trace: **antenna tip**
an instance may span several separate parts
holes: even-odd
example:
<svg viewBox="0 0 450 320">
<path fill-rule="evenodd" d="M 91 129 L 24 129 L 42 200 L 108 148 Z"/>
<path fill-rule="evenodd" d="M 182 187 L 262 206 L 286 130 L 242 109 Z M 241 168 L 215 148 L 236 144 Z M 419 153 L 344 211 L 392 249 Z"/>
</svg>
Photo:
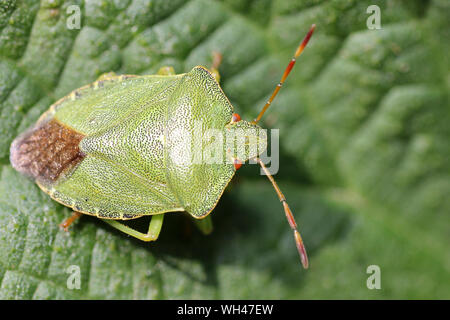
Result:
<svg viewBox="0 0 450 320">
<path fill-rule="evenodd" d="M 306 37 L 309 41 L 310 36 L 311 37 L 315 30 L 316 26 L 316 24 L 312 24 L 310 28 Z"/>
<path fill-rule="evenodd" d="M 297 248 L 301 259 L 301 263 L 302 263 L 304 269 L 308 269 L 309 265 L 308 257 L 306 251 L 306 250 L 299 232 L 296 230 L 294 230 L 294 234 Z"/>
</svg>

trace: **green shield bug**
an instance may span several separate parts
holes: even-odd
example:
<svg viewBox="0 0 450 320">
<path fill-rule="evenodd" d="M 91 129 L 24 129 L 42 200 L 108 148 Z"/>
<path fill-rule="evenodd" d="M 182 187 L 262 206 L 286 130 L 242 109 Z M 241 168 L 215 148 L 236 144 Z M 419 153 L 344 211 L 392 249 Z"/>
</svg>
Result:
<svg viewBox="0 0 450 320">
<path fill-rule="evenodd" d="M 252 121 L 241 120 L 240 116 L 233 112 L 233 108 L 218 84 L 218 65 L 221 60 L 216 58 L 210 71 L 200 65 L 183 74 L 175 74 L 172 68 L 162 68 L 157 75 L 142 76 L 105 74 L 93 83 L 75 90 L 55 103 L 40 117 L 35 126 L 22 134 L 13 141 L 10 151 L 11 164 L 18 171 L 32 178 L 40 188 L 58 202 L 73 209 L 74 214 L 61 224 L 66 230 L 71 223 L 82 214 L 94 215 L 123 232 L 144 241 L 153 241 L 157 239 L 162 226 L 164 214 L 168 212 L 185 211 L 197 220 L 200 229 L 205 233 L 211 232 L 212 226 L 209 214 L 215 207 L 227 185 L 241 165 L 250 158 L 260 164 L 272 184 L 283 206 L 289 224 L 293 231 L 296 244 L 304 267 L 309 267 L 306 251 L 293 216 L 284 196 L 260 157 L 267 147 L 267 135 L 257 124 L 274 99 L 312 35 L 316 25 L 312 25 L 287 67 L 279 83 L 259 115 Z M 147 233 L 139 232 L 118 221 L 138 218 L 146 215 L 153 215 Z M 246 137 L 244 144 L 231 140 L 232 144 L 223 144 L 223 136 L 237 135 L 244 130 Z M 211 139 L 198 141 L 194 133 L 196 129 L 200 135 L 211 135 Z M 205 160 L 203 154 L 214 155 Z M 192 162 L 192 155 L 198 160 Z"/>
</svg>

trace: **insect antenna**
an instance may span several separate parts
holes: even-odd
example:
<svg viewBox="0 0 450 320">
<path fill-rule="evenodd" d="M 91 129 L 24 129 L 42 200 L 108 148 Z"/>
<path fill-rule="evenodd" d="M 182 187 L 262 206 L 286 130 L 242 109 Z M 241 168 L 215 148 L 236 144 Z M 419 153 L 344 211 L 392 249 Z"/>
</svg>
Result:
<svg viewBox="0 0 450 320">
<path fill-rule="evenodd" d="M 271 104 L 281 88 L 296 62 L 296 60 L 301 54 L 308 43 L 315 29 L 316 25 L 314 23 L 301 43 L 298 47 L 293 57 L 286 68 L 280 81 L 277 85 L 271 96 L 264 106 L 259 115 L 251 123 L 256 124 L 262 117 Z"/>
<path fill-rule="evenodd" d="M 308 259 L 305 247 L 302 240 L 301 236 L 297 228 L 297 225 L 293 215 L 288 205 L 285 197 L 278 186 L 274 179 L 260 158 L 256 158 L 256 160 L 260 165 L 268 178 L 272 184 L 280 200 L 283 205 L 287 220 L 290 226 L 294 233 L 295 242 L 300 256 L 301 262 L 304 268 L 307 269 L 309 265 Z"/>
</svg>

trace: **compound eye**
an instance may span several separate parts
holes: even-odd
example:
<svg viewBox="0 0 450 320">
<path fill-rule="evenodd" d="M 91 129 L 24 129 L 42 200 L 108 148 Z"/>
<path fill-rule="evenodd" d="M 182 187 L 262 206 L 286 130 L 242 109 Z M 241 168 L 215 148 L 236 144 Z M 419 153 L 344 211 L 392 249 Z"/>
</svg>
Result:
<svg viewBox="0 0 450 320">
<path fill-rule="evenodd" d="M 233 113 L 232 118 L 232 122 L 237 122 L 241 121 L 241 118 L 239 114 L 235 113 Z"/>
<path fill-rule="evenodd" d="M 241 169 L 242 163 L 240 160 L 236 159 L 234 159 L 234 164 L 235 170 L 238 170 L 240 167 Z"/>
</svg>

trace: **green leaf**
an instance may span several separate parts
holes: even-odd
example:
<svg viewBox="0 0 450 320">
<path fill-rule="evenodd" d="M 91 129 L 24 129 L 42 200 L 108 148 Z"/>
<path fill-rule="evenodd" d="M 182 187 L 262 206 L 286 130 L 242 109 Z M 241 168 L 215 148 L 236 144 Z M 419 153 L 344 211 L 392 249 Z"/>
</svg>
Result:
<svg viewBox="0 0 450 320">
<path fill-rule="evenodd" d="M 11 1 L 0 3 L 0 299 L 305 299 L 355 298 L 359 299 L 450 298 L 450 257 L 447 246 L 450 240 L 449 91 L 449 4 L 444 0 L 422 1 L 379 1 L 382 30 L 368 30 L 366 23 L 370 1 L 345 0 L 181 1 L 151 0 L 93 1 Z M 301 270 L 291 231 L 284 218 L 282 208 L 270 184 L 254 165 L 242 168 L 212 214 L 215 232 L 203 237 L 186 214 L 168 214 L 158 242 L 143 243 L 118 232 L 94 217 L 84 216 L 66 234 L 57 225 L 70 214 L 70 210 L 54 202 L 33 183 L 13 170 L 9 162 L 9 146 L 14 138 L 34 123 L 51 104 L 74 89 L 93 81 L 102 73 L 149 74 L 168 64 L 181 74 L 196 65 L 211 65 L 213 51 L 220 51 L 224 57 L 220 68 L 223 89 L 243 118 L 250 119 L 256 115 L 274 88 L 302 36 L 313 22 L 317 25 L 316 32 L 283 89 L 264 118 L 264 127 L 280 129 L 280 171 L 275 177 L 286 196 L 298 222 L 310 257 L 310 270 Z M 69 5 L 80 5 L 82 28 L 70 30 L 66 24 Z M 381 269 L 381 290 L 369 290 L 367 268 L 375 264 Z M 81 289 L 70 289 L 70 266 L 79 266 Z M 141 218 L 136 227 L 144 227 L 148 218 Z"/>
</svg>

